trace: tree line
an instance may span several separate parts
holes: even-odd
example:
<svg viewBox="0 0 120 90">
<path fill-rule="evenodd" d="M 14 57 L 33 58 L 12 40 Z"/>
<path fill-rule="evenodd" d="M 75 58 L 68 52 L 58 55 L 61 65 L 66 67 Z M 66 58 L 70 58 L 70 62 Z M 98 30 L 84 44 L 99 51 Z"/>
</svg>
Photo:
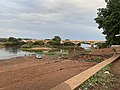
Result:
<svg viewBox="0 0 120 90">
<path fill-rule="evenodd" d="M 64 43 L 61 43 L 62 40 L 60 36 L 55 36 L 51 39 L 46 43 L 45 44 L 43 40 L 38 40 L 34 42 L 30 41 L 29 40 L 26 44 L 22 45 L 22 48 L 30 48 L 36 46 L 34 47 L 39 46 L 55 46 L 53 47 L 62 46 L 76 46 L 76 44 L 75 44 L 68 39 L 66 39 Z M 77 46 L 80 46 L 81 44 L 82 43 L 78 43 Z"/>
<path fill-rule="evenodd" d="M 72 42 L 68 39 L 66 39 L 64 43 L 61 43 L 62 40 L 60 36 L 54 36 L 53 38 L 49 40 L 50 41 L 46 43 L 45 44 L 43 40 L 37 40 L 34 42 L 32 42 L 32 39 L 28 39 L 16 38 L 12 37 L 6 38 L 0 38 L 0 42 L 4 42 L 4 46 L 20 46 L 24 48 L 29 48 L 35 46 L 80 46 L 81 44 L 82 43 L 78 43 L 77 45 Z M 28 40 L 28 42 L 24 42 L 23 40 Z"/>
</svg>

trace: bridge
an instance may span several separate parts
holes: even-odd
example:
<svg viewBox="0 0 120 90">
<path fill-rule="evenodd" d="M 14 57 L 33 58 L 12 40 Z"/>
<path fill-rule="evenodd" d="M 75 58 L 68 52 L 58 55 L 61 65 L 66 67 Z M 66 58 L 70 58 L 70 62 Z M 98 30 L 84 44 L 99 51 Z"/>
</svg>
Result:
<svg viewBox="0 0 120 90">
<path fill-rule="evenodd" d="M 104 43 L 106 41 L 100 40 L 61 40 L 61 44 L 65 44 L 64 43 L 69 41 L 75 44 L 81 43 L 93 45 L 97 43 Z M 50 39 L 46 39 L 44 40 L 22 40 L 25 42 L 29 42 L 42 41 L 46 44 L 47 43 L 51 40 Z"/>
<path fill-rule="evenodd" d="M 100 40 L 102 41 L 98 40 L 69 40 L 73 43 L 76 44 L 81 43 L 90 44 L 91 45 L 97 43 L 102 43 L 106 41 L 104 41 Z M 62 40 L 62 43 L 67 42 L 67 40 Z"/>
</svg>

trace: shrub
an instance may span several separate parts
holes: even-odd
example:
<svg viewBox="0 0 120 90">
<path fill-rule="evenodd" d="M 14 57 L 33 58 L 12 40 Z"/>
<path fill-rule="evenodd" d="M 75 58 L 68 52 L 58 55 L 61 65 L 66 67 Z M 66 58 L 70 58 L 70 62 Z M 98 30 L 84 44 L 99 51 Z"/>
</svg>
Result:
<svg viewBox="0 0 120 90">
<path fill-rule="evenodd" d="M 75 44 L 69 41 L 67 42 L 66 42 L 62 45 L 67 46 L 75 46 Z"/>
<path fill-rule="evenodd" d="M 99 44 L 95 44 L 100 48 L 107 48 L 108 46 L 108 44 L 106 43 L 97 43 Z"/>
<path fill-rule="evenodd" d="M 44 45 L 44 42 L 42 41 L 36 41 L 31 45 Z"/>
<path fill-rule="evenodd" d="M 22 48 L 32 48 L 32 45 L 30 44 L 25 44 L 20 47 Z"/>
</svg>

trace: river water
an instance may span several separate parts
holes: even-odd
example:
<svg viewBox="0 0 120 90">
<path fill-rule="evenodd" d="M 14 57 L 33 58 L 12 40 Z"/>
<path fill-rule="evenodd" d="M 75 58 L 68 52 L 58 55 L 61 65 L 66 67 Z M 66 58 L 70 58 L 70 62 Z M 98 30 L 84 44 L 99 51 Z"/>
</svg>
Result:
<svg viewBox="0 0 120 90">
<path fill-rule="evenodd" d="M 23 56 L 27 56 L 33 54 L 38 54 L 43 55 L 43 51 L 42 53 L 40 52 L 33 52 L 23 51 L 19 49 L 21 48 L 12 47 L 8 47 L 10 48 L 0 48 L 0 60 L 7 59 L 15 57 Z M 90 45 L 82 44 L 81 43 L 81 47 L 86 48 L 84 49 L 89 49 Z M 54 51 L 50 52 L 53 53 L 57 53 L 55 54 L 59 53 L 66 53 L 63 49 L 62 52 L 60 51 L 62 50 L 55 52 L 57 51 Z"/>
<path fill-rule="evenodd" d="M 33 52 L 29 52 L 23 51 L 18 48 L 12 48 L 14 47 L 10 48 L 0 48 L 0 60 L 5 59 L 7 59 L 15 57 L 24 56 L 32 54 L 35 54 Z"/>
</svg>

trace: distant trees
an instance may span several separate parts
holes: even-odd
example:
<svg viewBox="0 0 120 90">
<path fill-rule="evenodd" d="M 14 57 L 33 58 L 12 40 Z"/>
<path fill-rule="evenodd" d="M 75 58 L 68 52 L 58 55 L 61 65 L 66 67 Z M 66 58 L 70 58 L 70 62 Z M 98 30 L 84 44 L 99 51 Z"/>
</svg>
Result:
<svg viewBox="0 0 120 90">
<path fill-rule="evenodd" d="M 0 42 L 6 42 L 8 40 L 5 38 L 0 38 Z"/>
<path fill-rule="evenodd" d="M 67 41 L 66 43 L 65 41 L 63 45 L 66 46 L 75 46 L 75 44 L 70 41 Z"/>
<path fill-rule="evenodd" d="M 51 39 L 48 43 L 51 45 L 61 45 L 61 38 L 58 36 L 54 36 L 53 39 Z"/>
<path fill-rule="evenodd" d="M 39 40 L 32 43 L 34 44 L 31 45 L 44 45 L 44 42 Z"/>
<path fill-rule="evenodd" d="M 66 39 L 62 41 L 60 36 L 55 36 L 51 39 L 47 39 L 46 41 L 44 40 L 29 40 L 31 39 L 27 40 L 29 39 L 25 40 L 21 38 L 19 38 L 9 37 L 9 38 L 5 40 L 4 45 L 7 46 L 21 46 L 23 48 L 30 48 L 34 47 L 45 46 L 43 45 L 50 47 L 48 46 L 53 47 L 57 47 L 72 46 L 81 46 L 81 43 L 76 44 L 71 41 L 68 39 Z M 2 41 L 4 41 L 3 39 Z"/>
<path fill-rule="evenodd" d="M 61 38 L 58 36 L 54 36 L 53 39 L 51 39 L 48 43 L 47 41 L 47 45 L 58 46 L 81 46 L 81 43 L 76 44 L 71 41 L 69 40 L 71 39 L 66 39 L 62 42 Z"/>
<path fill-rule="evenodd" d="M 107 48 L 109 46 L 108 43 L 97 43 L 96 46 L 97 44 L 98 48 Z"/>
<path fill-rule="evenodd" d="M 77 46 L 81 46 L 81 45 L 80 41 L 77 45 Z"/>
<path fill-rule="evenodd" d="M 25 44 L 20 47 L 22 48 L 32 48 L 32 45 L 30 44 Z"/>
<path fill-rule="evenodd" d="M 15 45 L 19 46 L 23 44 L 25 43 L 23 42 L 22 39 L 19 38 L 17 39 L 13 37 L 9 37 L 4 44 L 6 46 L 17 46 Z"/>
<path fill-rule="evenodd" d="M 99 26 L 98 27 L 100 30 L 102 27 L 103 31 L 103 34 L 106 35 L 107 42 L 109 45 L 116 44 L 120 44 L 120 36 L 115 36 L 119 34 L 120 34 L 120 0 L 105 0 L 107 4 L 106 7 L 107 8 L 100 8 L 99 7 L 98 12 L 97 14 L 99 15 L 95 18 L 96 24 L 97 22 Z"/>
</svg>

